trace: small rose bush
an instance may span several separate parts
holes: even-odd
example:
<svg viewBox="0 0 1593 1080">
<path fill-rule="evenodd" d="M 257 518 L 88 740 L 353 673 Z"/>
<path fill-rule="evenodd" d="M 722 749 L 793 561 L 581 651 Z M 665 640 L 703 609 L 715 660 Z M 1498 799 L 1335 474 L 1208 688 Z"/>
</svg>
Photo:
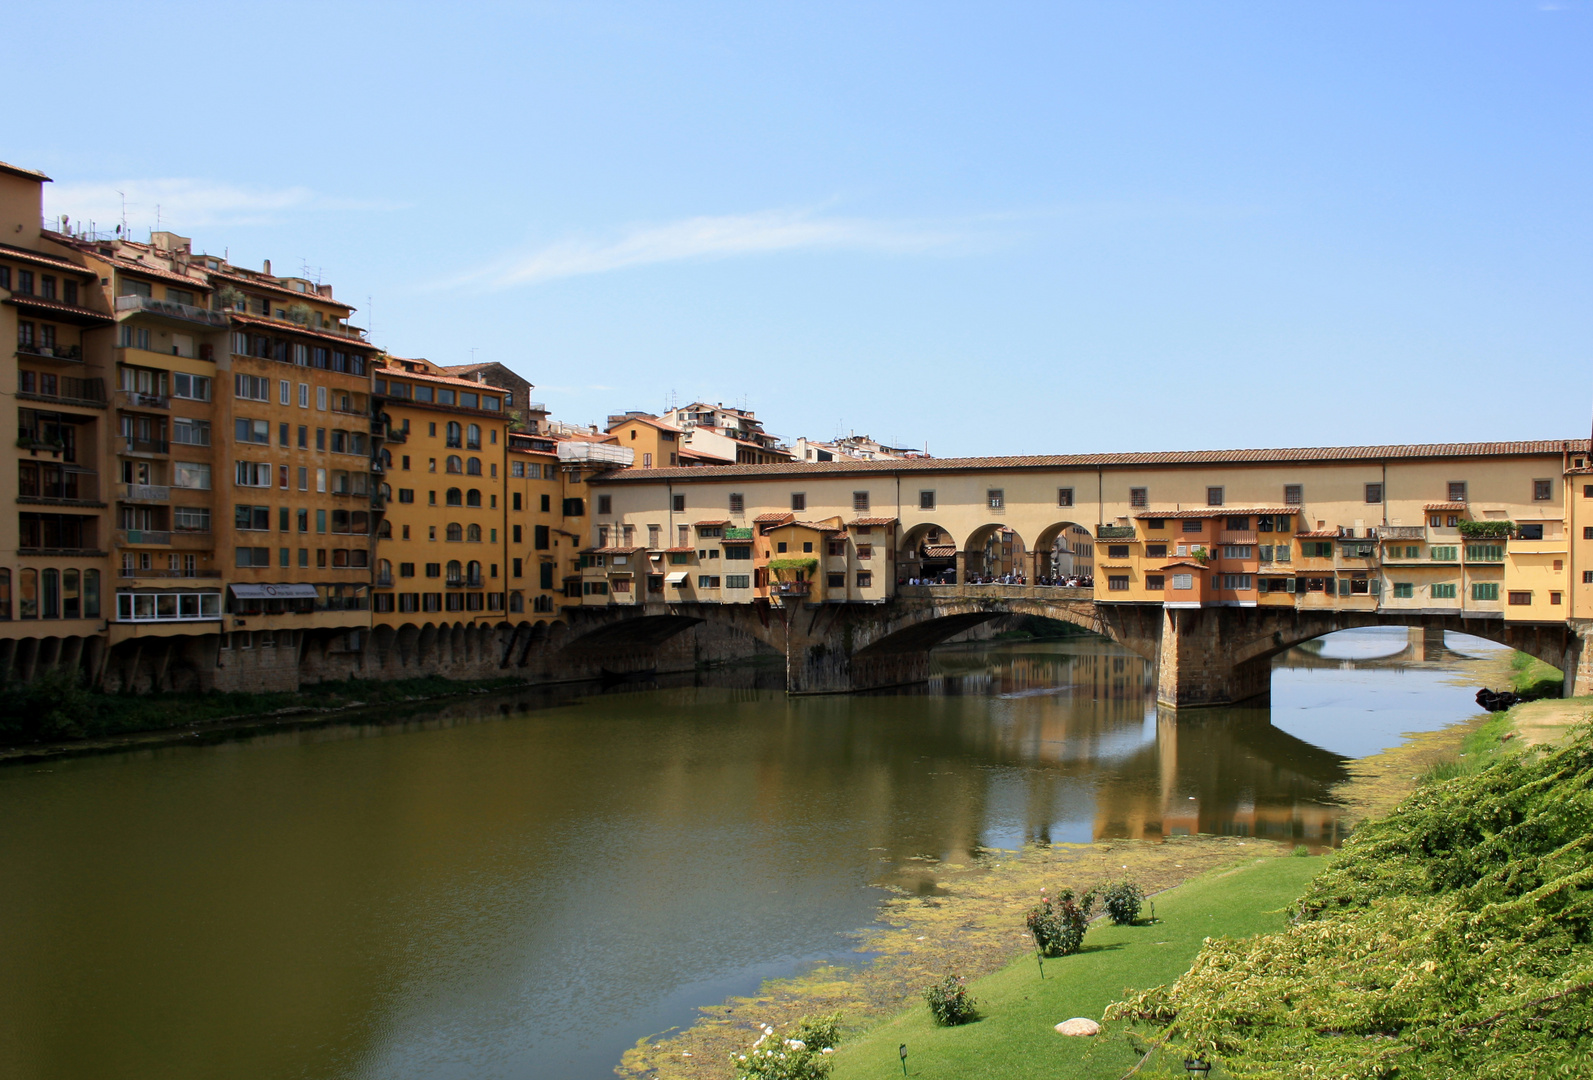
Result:
<svg viewBox="0 0 1593 1080">
<path fill-rule="evenodd" d="M 831 1069 L 830 1055 L 839 1039 L 840 1014 L 836 1013 L 816 1018 L 802 1018 L 793 1036 L 781 1038 L 770 1025 L 762 1025 L 757 1039 L 747 1051 L 729 1055 L 737 1080 L 825 1080 Z"/>
<path fill-rule="evenodd" d="M 949 973 L 925 990 L 924 995 L 936 1023 L 941 1026 L 955 1026 L 968 1023 L 978 1019 L 977 1004 L 974 998 L 969 994 L 964 979 Z"/>
<path fill-rule="evenodd" d="M 1115 925 L 1131 925 L 1138 921 L 1144 900 L 1144 893 L 1140 886 L 1130 880 L 1124 880 L 1104 886 L 1099 890 L 1105 912 Z"/>
<path fill-rule="evenodd" d="M 1053 958 L 1077 952 L 1082 944 L 1096 898 L 1094 890 L 1078 897 L 1072 889 L 1064 889 L 1053 898 L 1042 888 L 1040 903 L 1030 909 L 1026 917 L 1026 924 L 1042 957 Z"/>
</svg>

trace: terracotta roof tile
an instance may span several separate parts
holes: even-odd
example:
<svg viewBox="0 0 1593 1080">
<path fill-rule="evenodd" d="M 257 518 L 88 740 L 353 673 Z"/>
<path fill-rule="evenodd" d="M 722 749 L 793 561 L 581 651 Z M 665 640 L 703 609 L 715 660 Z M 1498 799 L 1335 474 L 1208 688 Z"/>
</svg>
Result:
<svg viewBox="0 0 1593 1080">
<path fill-rule="evenodd" d="M 709 520 L 704 520 L 693 523 L 696 528 L 723 526 L 731 524 L 730 519 L 711 519 Z"/>
<path fill-rule="evenodd" d="M 771 513 L 756 516 L 753 520 L 755 524 L 778 524 L 794 520 L 794 514 L 788 513 L 781 514 Z"/>
<path fill-rule="evenodd" d="M 114 317 L 106 313 L 74 305 L 70 305 L 58 300 L 47 299 L 34 295 L 13 294 L 7 301 L 16 306 L 29 308 L 35 311 L 57 313 L 62 319 L 82 323 L 96 323 L 108 325 L 115 323 Z"/>
<path fill-rule="evenodd" d="M 58 269 L 85 277 L 92 277 L 96 276 L 93 270 L 59 257 L 50 255 L 0 242 L 0 256 L 39 265 Z"/>
<path fill-rule="evenodd" d="M 209 276 L 229 282 L 248 286 L 286 298 L 309 301 L 350 312 L 356 310 L 354 307 L 318 293 L 299 292 L 277 283 L 249 275 L 226 270 L 208 271 Z"/>
<path fill-rule="evenodd" d="M 951 558 L 956 555 L 957 549 L 955 545 L 925 545 L 922 550 L 924 557 L 933 558 Z"/>
<path fill-rule="evenodd" d="M 1211 518 L 1235 516 L 1286 515 L 1298 515 L 1301 507 L 1266 507 L 1262 508 L 1246 507 L 1231 508 L 1225 507 L 1207 507 L 1193 510 L 1147 511 L 1134 515 L 1140 520 Z"/>
<path fill-rule="evenodd" d="M 1374 446 L 1178 451 L 1128 453 L 865 460 L 852 459 L 830 462 L 800 462 L 760 465 L 732 465 L 706 472 L 686 468 L 621 471 L 603 478 L 603 483 L 634 483 L 664 480 L 707 480 L 772 477 L 913 472 L 950 472 L 996 469 L 1094 469 L 1100 467 L 1135 467 L 1189 465 L 1254 465 L 1285 463 L 1414 460 L 1440 458 L 1504 456 L 1545 456 L 1589 452 L 1589 439 L 1571 439 L 1474 443 L 1406 444 Z"/>
<path fill-rule="evenodd" d="M 1437 502 L 1424 505 L 1424 510 L 1429 511 L 1465 511 L 1469 504 L 1462 502 Z"/>
<path fill-rule="evenodd" d="M 846 523 L 848 527 L 859 526 L 866 526 L 889 525 L 895 523 L 896 519 L 889 517 L 862 517 Z"/>
<path fill-rule="evenodd" d="M 279 320 L 232 311 L 226 313 L 233 322 L 240 325 L 267 327 L 284 332 L 308 336 L 329 342 L 339 344 L 347 348 L 362 350 L 373 350 L 371 342 Z"/>
</svg>

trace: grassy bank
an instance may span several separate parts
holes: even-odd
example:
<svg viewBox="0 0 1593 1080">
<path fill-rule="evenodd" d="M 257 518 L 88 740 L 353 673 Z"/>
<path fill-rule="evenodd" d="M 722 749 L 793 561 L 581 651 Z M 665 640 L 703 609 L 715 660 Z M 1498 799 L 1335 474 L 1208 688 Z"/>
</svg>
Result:
<svg viewBox="0 0 1593 1080">
<path fill-rule="evenodd" d="M 1129 989 L 1144 989 L 1173 981 L 1187 969 L 1209 935 L 1243 936 L 1283 928 L 1284 910 L 1327 861 L 1323 858 L 1270 857 L 1250 861 L 1236 869 L 1209 874 L 1154 897 L 1157 922 L 1132 926 L 1092 925 L 1079 954 L 1046 961 L 1044 979 L 1031 955 L 970 984 L 982 1016 L 976 1023 L 954 1028 L 935 1027 L 923 1005 L 916 1006 L 841 1047 L 834 1057 L 834 1080 L 886 1080 L 901 1073 L 898 1045 L 908 1045 L 908 1076 L 952 1080 L 974 1076 L 1117 1080 L 1141 1058 L 1126 1040 L 1065 1037 L 1054 1032 L 1054 1025 L 1073 1016 L 1097 1018 Z M 1139 1075 L 1155 1075 L 1153 1059 Z"/>
<path fill-rule="evenodd" d="M 372 706 L 515 688 L 524 681 L 513 678 L 470 681 L 431 677 L 386 681 L 352 680 L 311 685 L 291 693 L 228 693 L 125 695 L 100 693 L 83 688 L 71 673 L 47 673 L 31 683 L 0 688 L 0 748 L 12 749 L 54 743 L 100 739 L 245 719 L 263 720 L 275 715 L 284 717 L 360 706 Z"/>
<path fill-rule="evenodd" d="M 1528 699 L 1559 697 L 1563 688 L 1564 676 L 1561 670 L 1524 653 L 1516 652 L 1511 658 L 1510 682 L 1512 690 L 1519 695 Z"/>
</svg>

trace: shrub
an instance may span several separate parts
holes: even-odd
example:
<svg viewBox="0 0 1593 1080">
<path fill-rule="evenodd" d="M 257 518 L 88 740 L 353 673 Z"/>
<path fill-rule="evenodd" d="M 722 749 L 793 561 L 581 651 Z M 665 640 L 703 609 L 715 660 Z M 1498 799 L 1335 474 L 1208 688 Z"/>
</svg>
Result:
<svg viewBox="0 0 1593 1080">
<path fill-rule="evenodd" d="M 1138 920 L 1144 899 L 1143 890 L 1135 883 L 1126 879 L 1106 886 L 1101 891 L 1103 907 L 1113 923 L 1117 925 L 1131 925 Z"/>
<path fill-rule="evenodd" d="M 95 732 L 98 711 L 96 696 L 84 686 L 81 673 L 75 669 L 57 668 L 38 675 L 30 682 L 0 686 L 0 742 L 13 744 L 81 738 Z"/>
<path fill-rule="evenodd" d="M 825 1080 L 832 1066 L 829 1057 L 839 1020 L 839 1013 L 811 1021 L 803 1019 L 795 1037 L 781 1039 L 772 1026 L 764 1025 L 760 1035 L 747 1052 L 730 1054 L 730 1059 L 738 1080 Z M 803 1035 L 821 1037 L 827 1034 L 832 1040 L 821 1047 Z"/>
<path fill-rule="evenodd" d="M 955 1026 L 972 1022 L 978 1018 L 977 1003 L 968 992 L 964 980 L 960 977 L 949 973 L 925 990 L 924 995 L 936 1023 L 941 1026 Z"/>
<path fill-rule="evenodd" d="M 1037 949 L 1042 957 L 1053 958 L 1077 952 L 1082 944 L 1096 897 L 1093 891 L 1077 899 L 1072 889 L 1063 889 L 1054 900 L 1042 892 L 1040 905 L 1030 909 L 1026 917 L 1026 924 L 1035 941 Z"/>
<path fill-rule="evenodd" d="M 825 1050 L 835 1048 L 840 1043 L 840 1028 L 841 1014 L 837 1012 L 813 1018 L 803 1017 L 798 1023 L 795 1038 L 809 1047 L 821 1052 Z"/>
</svg>

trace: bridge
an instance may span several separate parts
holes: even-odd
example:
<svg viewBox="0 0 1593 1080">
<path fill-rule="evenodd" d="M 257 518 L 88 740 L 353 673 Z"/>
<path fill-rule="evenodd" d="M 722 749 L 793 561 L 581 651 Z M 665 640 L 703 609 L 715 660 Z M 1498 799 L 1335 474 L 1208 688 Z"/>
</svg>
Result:
<svg viewBox="0 0 1593 1080">
<path fill-rule="evenodd" d="M 1266 694 L 1274 655 L 1341 629 L 1378 626 L 1420 627 L 1429 632 L 1455 631 L 1479 637 L 1528 653 L 1567 672 L 1568 684 L 1579 667 L 1582 639 L 1566 624 L 1513 624 L 1496 617 L 1427 612 L 1240 607 L 1172 608 L 1156 604 L 1097 604 L 1091 589 L 992 584 L 900 586 L 886 602 L 866 605 L 657 604 L 581 609 L 568 613 L 568 634 L 528 662 L 550 670 L 618 673 L 657 667 L 657 649 L 671 637 L 699 624 L 717 626 L 745 635 L 785 657 L 789 694 L 845 693 L 913 684 L 930 678 L 930 649 L 970 628 L 1001 616 L 1028 615 L 1070 623 L 1110 639 L 1156 666 L 1158 702 L 1173 707 L 1222 706 Z"/>
</svg>

